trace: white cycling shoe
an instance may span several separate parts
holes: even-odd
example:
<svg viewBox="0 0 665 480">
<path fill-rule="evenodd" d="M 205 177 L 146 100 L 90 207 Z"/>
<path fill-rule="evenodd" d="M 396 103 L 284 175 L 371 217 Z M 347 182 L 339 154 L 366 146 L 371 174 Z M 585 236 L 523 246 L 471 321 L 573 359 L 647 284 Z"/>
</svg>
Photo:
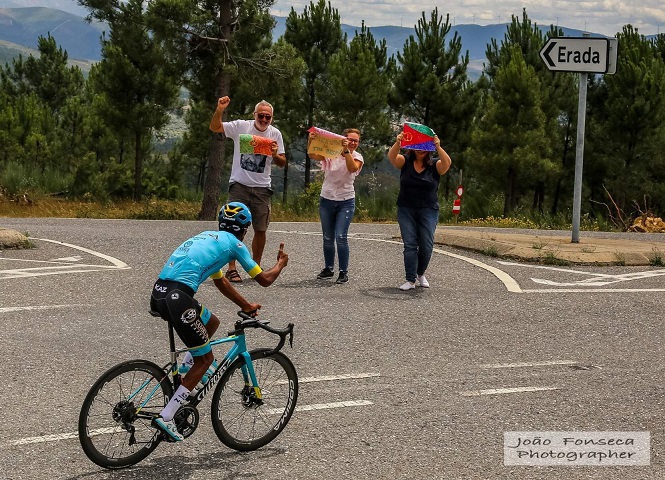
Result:
<svg viewBox="0 0 665 480">
<path fill-rule="evenodd" d="M 176 442 L 183 441 L 184 439 L 183 435 L 179 433 L 173 420 L 167 421 L 160 417 L 158 417 L 153 420 L 153 424 L 161 431 L 166 434 L 169 438 Z"/>
</svg>

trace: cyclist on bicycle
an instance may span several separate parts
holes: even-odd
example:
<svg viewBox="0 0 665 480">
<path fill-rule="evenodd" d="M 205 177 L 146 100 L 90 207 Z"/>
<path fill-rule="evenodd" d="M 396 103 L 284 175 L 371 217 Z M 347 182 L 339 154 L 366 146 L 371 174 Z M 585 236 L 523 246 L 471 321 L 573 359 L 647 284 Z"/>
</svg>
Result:
<svg viewBox="0 0 665 480">
<path fill-rule="evenodd" d="M 183 436 L 178 432 L 173 419 L 178 408 L 186 403 L 191 392 L 199 383 L 214 360 L 209 341 L 219 326 L 219 319 L 206 308 L 193 298 L 201 283 L 210 277 L 219 291 L 246 312 L 255 315 L 262 305 L 248 302 L 223 275 L 222 268 L 232 260 L 237 260 L 248 274 L 262 286 L 267 287 L 275 281 L 288 262 L 288 255 L 283 251 L 284 243 L 280 244 L 276 265 L 265 271 L 253 260 L 249 251 L 242 241 L 252 220 L 250 211 L 243 203 L 232 202 L 222 206 L 218 216 L 219 231 L 204 231 L 182 243 L 169 258 L 153 287 L 150 304 L 151 310 L 158 312 L 163 319 L 169 321 L 180 338 L 189 349 L 181 364 L 190 367 L 181 384 L 153 424 L 175 441 L 183 441 Z"/>
</svg>

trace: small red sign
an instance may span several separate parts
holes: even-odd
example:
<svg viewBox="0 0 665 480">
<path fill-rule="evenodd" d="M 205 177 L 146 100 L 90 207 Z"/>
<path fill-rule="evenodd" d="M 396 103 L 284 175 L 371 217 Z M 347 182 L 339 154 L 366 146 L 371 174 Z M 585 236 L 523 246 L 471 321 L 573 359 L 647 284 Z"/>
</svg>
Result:
<svg viewBox="0 0 665 480">
<path fill-rule="evenodd" d="M 452 212 L 454 215 L 458 215 L 460 213 L 461 209 L 461 202 L 459 198 L 454 200 L 453 209 L 452 207 Z"/>
</svg>

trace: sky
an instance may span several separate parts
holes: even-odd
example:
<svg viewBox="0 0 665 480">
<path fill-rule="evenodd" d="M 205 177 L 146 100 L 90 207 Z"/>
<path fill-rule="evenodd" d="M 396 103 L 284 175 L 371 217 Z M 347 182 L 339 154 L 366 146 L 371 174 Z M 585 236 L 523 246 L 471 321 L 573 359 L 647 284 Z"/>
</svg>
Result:
<svg viewBox="0 0 665 480">
<path fill-rule="evenodd" d="M 447 1 L 433 0 L 330 0 L 331 5 L 340 13 L 342 23 L 359 27 L 363 19 L 368 27 L 388 25 L 411 27 L 416 25 L 424 10 L 427 21 L 437 5 L 441 16 L 450 15 L 450 23 L 454 25 L 465 24 L 487 25 L 492 24 L 509 23 L 513 14 L 521 20 L 524 7 L 529 18 L 538 25 L 547 27 L 551 24 L 611 36 L 621 32 L 624 25 L 631 24 L 643 35 L 651 35 L 665 32 L 665 2 L 661 0 L 602 0 L 596 1 L 574 0 L 453 0 Z M 279 16 L 287 16 L 292 8 L 301 16 L 305 8 L 310 5 L 310 0 L 276 0 L 272 13 Z"/>
</svg>

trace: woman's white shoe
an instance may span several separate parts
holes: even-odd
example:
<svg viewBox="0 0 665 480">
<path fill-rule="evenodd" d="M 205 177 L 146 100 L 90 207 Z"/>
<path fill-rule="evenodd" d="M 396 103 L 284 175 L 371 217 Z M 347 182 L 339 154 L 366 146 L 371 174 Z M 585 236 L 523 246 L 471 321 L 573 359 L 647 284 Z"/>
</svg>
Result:
<svg viewBox="0 0 665 480">
<path fill-rule="evenodd" d="M 429 282 L 428 281 L 424 275 L 422 275 L 417 277 L 417 282 L 421 287 L 425 288 L 429 288 L 430 286 Z"/>
<path fill-rule="evenodd" d="M 403 291 L 407 291 L 413 289 L 415 289 L 416 284 L 408 281 L 402 285 L 398 288 Z"/>
</svg>

